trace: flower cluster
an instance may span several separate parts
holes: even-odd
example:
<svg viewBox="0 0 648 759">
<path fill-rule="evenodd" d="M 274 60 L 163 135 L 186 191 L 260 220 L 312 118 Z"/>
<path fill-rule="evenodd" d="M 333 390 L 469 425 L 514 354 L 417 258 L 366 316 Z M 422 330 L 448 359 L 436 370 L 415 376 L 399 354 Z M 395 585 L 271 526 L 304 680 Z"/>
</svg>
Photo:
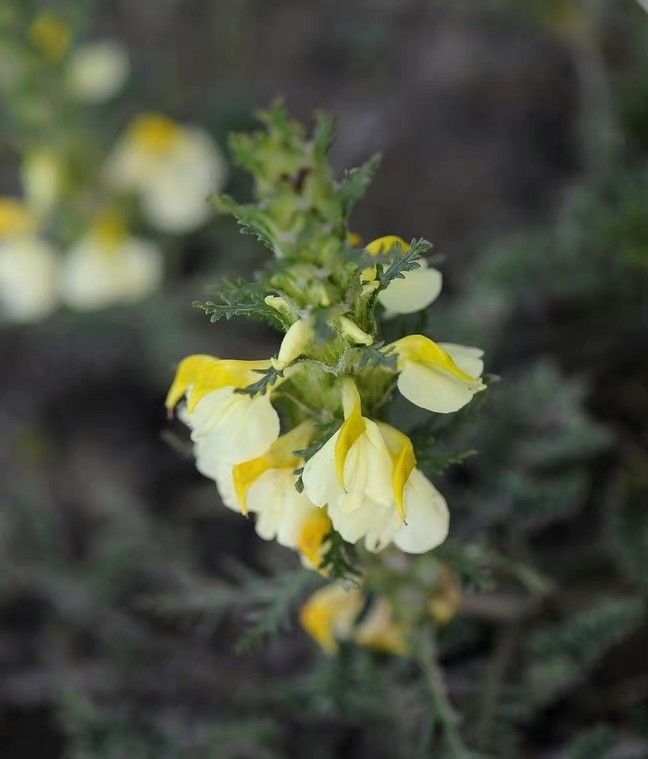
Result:
<svg viewBox="0 0 648 759">
<path fill-rule="evenodd" d="M 381 320 L 425 308 L 439 295 L 442 275 L 420 256 L 431 247 L 422 239 L 409 244 L 397 236 L 383 237 L 365 246 L 348 230 L 349 214 L 377 168 L 375 159 L 336 182 L 326 158 L 332 138 L 331 124 L 321 116 L 311 138 L 278 106 L 261 116 L 268 128 L 253 134 L 234 136 L 231 146 L 236 159 L 254 174 L 256 203 L 238 204 L 228 197 L 218 198 L 218 206 L 236 217 L 244 232 L 256 235 L 274 254 L 274 260 L 254 282 L 228 281 L 221 286 L 220 299 L 198 305 L 214 320 L 243 314 L 269 322 L 286 333 L 275 356 L 258 362 L 193 355 L 181 361 L 166 401 L 169 411 L 179 405 L 179 416 L 190 429 L 198 470 L 215 481 L 226 506 L 245 515 L 253 513 L 258 534 L 300 552 L 303 563 L 333 577 L 341 576 L 331 548 L 361 543 L 368 552 L 378 552 L 391 544 L 412 555 L 427 552 L 443 542 L 449 530 L 447 501 L 419 467 L 411 439 L 383 419 L 394 391 L 422 409 L 443 414 L 458 411 L 484 388 L 482 352 L 476 348 L 437 342 L 422 334 L 409 335 L 386 345 L 379 341 Z M 314 617 L 305 611 L 307 627 Z M 351 618 L 354 605 L 347 597 Z"/>
<path fill-rule="evenodd" d="M 209 196 L 223 186 L 227 170 L 221 151 L 204 129 L 180 124 L 158 113 L 136 116 L 111 150 L 98 142 L 97 107 L 114 97 L 128 80 L 129 64 L 125 50 L 109 40 L 73 46 L 73 29 L 65 17 L 46 10 L 22 26 L 15 20 L 16 28 L 0 29 L 9 40 L 5 46 L 14 63 L 0 83 L 15 111 L 17 140 L 23 157 L 21 175 L 24 198 L 0 198 L 0 315 L 5 321 L 36 321 L 50 314 L 59 303 L 84 311 L 137 301 L 158 289 L 163 277 L 163 256 L 154 232 L 180 234 L 199 228 L 209 216 Z M 27 77 L 40 85 L 26 87 Z M 132 230 L 149 227 L 143 236 Z"/>
</svg>

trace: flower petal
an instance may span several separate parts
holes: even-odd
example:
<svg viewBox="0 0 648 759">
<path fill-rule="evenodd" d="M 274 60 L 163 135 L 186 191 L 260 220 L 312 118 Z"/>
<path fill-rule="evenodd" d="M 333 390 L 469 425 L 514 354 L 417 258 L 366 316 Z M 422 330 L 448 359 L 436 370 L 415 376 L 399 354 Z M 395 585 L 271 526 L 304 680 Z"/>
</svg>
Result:
<svg viewBox="0 0 648 759">
<path fill-rule="evenodd" d="M 476 391 L 481 388 L 473 384 L 464 382 L 451 374 L 435 367 L 429 368 L 413 362 L 408 362 L 400 373 L 398 380 L 398 388 L 402 395 L 417 406 L 438 413 L 450 413 L 458 410 L 470 402 Z"/>
<path fill-rule="evenodd" d="M 343 491 L 336 476 L 336 449 L 341 430 L 337 430 L 320 450 L 316 453 L 306 462 L 302 476 L 304 490 L 312 502 L 317 506 L 323 506 L 334 501 Z"/>
<path fill-rule="evenodd" d="M 480 378 L 483 373 L 484 365 L 482 358 L 485 352 L 478 348 L 452 343 L 439 343 L 440 347 L 444 349 L 451 357 L 457 366 L 463 371 L 476 378 Z"/>
<path fill-rule="evenodd" d="M 427 263 L 421 259 L 421 267 L 404 273 L 404 277 L 395 279 L 389 284 L 387 288 L 378 294 L 377 299 L 386 309 L 387 315 L 406 314 L 414 313 L 428 307 L 440 294 L 443 281 L 442 274 L 436 269 L 427 267 Z"/>
<path fill-rule="evenodd" d="M 416 468 L 411 474 L 405 488 L 405 502 L 408 521 L 393 537 L 393 541 L 398 548 L 409 553 L 418 554 L 426 552 L 441 544 L 447 536 L 449 525 L 449 514 L 447 504 L 443 496 L 423 474 Z"/>
</svg>

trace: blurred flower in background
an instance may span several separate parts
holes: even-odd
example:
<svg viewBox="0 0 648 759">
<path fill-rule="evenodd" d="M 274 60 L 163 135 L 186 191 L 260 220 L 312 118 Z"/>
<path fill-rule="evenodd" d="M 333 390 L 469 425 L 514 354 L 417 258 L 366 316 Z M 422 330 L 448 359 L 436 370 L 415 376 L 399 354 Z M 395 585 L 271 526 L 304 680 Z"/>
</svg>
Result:
<svg viewBox="0 0 648 759">
<path fill-rule="evenodd" d="M 149 114 L 138 117 L 132 124 L 116 148 L 107 166 L 107 181 L 114 189 L 134 192 L 141 202 L 144 215 L 150 224 L 163 232 L 180 233 L 190 231 L 205 223 L 212 212 L 207 198 L 222 188 L 227 177 L 224 158 L 205 129 L 181 125 L 161 115 Z"/>
<path fill-rule="evenodd" d="M 160 114 L 136 116 L 113 148 L 113 114 L 104 113 L 99 121 L 95 115 L 124 89 L 131 67 L 126 49 L 110 39 L 81 43 L 78 38 L 79 19 L 72 11 L 66 15 L 48 10 L 31 17 L 29 8 L 16 5 L 0 19 L 6 62 L 0 71 L 0 89 L 5 90 L 16 148 L 21 157 L 20 175 L 25 201 L 4 202 L 2 229 L 2 264 L 0 268 L 0 304 L 5 320 L 34 321 L 52 312 L 59 303 L 77 310 L 93 310 L 134 303 L 149 296 L 161 287 L 169 245 L 168 234 L 180 235 L 192 232 L 207 221 L 211 212 L 209 197 L 221 189 L 228 175 L 224 156 L 206 129 L 181 125 Z"/>
<path fill-rule="evenodd" d="M 49 315 L 57 306 L 57 252 L 39 235 L 36 217 L 25 204 L 13 198 L 0 198 L 0 320 L 5 321 L 30 322 L 37 321 Z"/>
</svg>

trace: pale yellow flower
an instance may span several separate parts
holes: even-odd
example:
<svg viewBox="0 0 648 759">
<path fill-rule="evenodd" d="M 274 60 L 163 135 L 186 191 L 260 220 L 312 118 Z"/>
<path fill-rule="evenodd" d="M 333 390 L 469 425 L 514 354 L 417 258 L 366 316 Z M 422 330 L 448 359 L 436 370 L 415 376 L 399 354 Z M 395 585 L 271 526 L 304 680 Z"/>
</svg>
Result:
<svg viewBox="0 0 648 759">
<path fill-rule="evenodd" d="M 221 189 L 226 179 L 226 165 L 220 149 L 204 129 L 181 125 L 161 115 L 142 115 L 135 120 L 117 146 L 107 165 L 106 173 L 108 182 L 117 190 L 132 192 L 139 196 L 143 211 L 149 222 L 162 231 L 180 233 L 190 231 L 205 223 L 211 214 L 209 197 Z"/>
<path fill-rule="evenodd" d="M 57 305 L 56 281 L 57 275 L 57 258 L 56 251 L 37 235 L 36 220 L 25 204 L 11 198 L 0 198 L 0 317 L 6 321 L 27 322 L 37 321 L 49 315 Z"/>
<path fill-rule="evenodd" d="M 80 310 L 90 310 L 131 303 L 143 299 L 159 288 L 162 280 L 163 264 L 161 252 L 157 245 L 152 242 L 130 236 L 121 217 L 109 211 L 100 217 L 93 225 L 88 234 L 69 250 L 65 256 L 60 279 L 61 298 L 70 306 Z"/>
<path fill-rule="evenodd" d="M 347 589 L 340 582 L 326 586 L 315 592 L 303 606 L 300 612 L 300 623 L 303 628 L 320 646 L 327 653 L 333 655 L 339 651 L 339 641 L 349 640 L 352 636 L 353 628 L 357 618 L 362 610 L 365 600 L 361 591 L 355 588 Z"/>
<path fill-rule="evenodd" d="M 406 626 L 400 623 L 395 619 L 392 605 L 384 598 L 378 598 L 373 603 L 365 616 L 354 631 L 353 639 L 356 644 L 366 648 L 402 656 L 409 655 L 411 648 L 408 639 L 408 630 Z"/>
<path fill-rule="evenodd" d="M 225 476 L 228 467 L 253 459 L 265 453 L 279 435 L 279 418 L 272 405 L 270 394 L 251 396 L 237 391 L 258 381 L 259 375 L 256 370 L 268 370 L 271 366 L 270 360 L 256 361 L 226 360 L 204 355 L 195 355 L 185 358 L 180 364 L 166 400 L 167 409 L 173 409 L 181 399 L 186 398 L 186 406 L 181 418 L 190 427 L 199 470 L 204 474 L 215 479 Z"/>
<path fill-rule="evenodd" d="M 352 380 L 346 378 L 342 384 L 345 421 L 340 428 L 306 463 L 303 474 L 304 491 L 316 506 L 326 506 L 334 527 L 346 541 L 354 543 L 363 537 L 368 550 L 379 551 L 392 541 L 404 551 L 420 554 L 439 545 L 447 536 L 449 516 L 445 499 L 417 468 L 411 441 L 396 429 L 385 424 L 372 421 L 362 415 L 360 396 Z"/>
<path fill-rule="evenodd" d="M 458 410 L 470 402 L 476 393 L 484 390 L 486 386 L 481 379 L 483 370 L 482 351 L 476 348 L 449 343 L 437 343 L 422 335 L 411 335 L 390 344 L 397 354 L 399 371 L 398 388 L 401 394 L 417 406 L 439 413 L 450 413 Z"/>
<path fill-rule="evenodd" d="M 107 40 L 90 43 L 77 47 L 67 63 L 66 80 L 68 90 L 77 100 L 88 103 L 101 103 L 111 98 L 121 90 L 127 80 L 129 72 L 129 58 L 123 47 L 115 42 Z"/>
<path fill-rule="evenodd" d="M 338 581 L 316 591 L 304 604 L 300 612 L 300 622 L 302 627 L 328 655 L 338 654 L 340 642 L 351 641 L 360 646 L 387 653 L 398 655 L 407 655 L 410 650 L 407 627 L 396 620 L 391 604 L 384 598 L 379 598 L 371 603 L 364 617 L 358 621 L 366 603 L 366 595 L 358 588 L 348 588 Z"/>
</svg>

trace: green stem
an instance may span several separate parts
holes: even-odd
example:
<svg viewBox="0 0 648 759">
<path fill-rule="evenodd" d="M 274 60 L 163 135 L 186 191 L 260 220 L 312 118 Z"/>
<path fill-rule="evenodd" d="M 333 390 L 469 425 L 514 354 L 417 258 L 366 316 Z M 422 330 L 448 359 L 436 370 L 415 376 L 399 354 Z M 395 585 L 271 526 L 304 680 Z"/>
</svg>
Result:
<svg viewBox="0 0 648 759">
<path fill-rule="evenodd" d="M 447 687 L 438 660 L 438 653 L 434 633 L 421 635 L 417 648 L 417 656 L 427 689 L 431 699 L 435 720 L 442 730 L 449 757 L 453 759 L 470 759 L 471 754 L 464 744 L 459 731 L 459 718 L 451 704 L 447 694 Z"/>
</svg>

